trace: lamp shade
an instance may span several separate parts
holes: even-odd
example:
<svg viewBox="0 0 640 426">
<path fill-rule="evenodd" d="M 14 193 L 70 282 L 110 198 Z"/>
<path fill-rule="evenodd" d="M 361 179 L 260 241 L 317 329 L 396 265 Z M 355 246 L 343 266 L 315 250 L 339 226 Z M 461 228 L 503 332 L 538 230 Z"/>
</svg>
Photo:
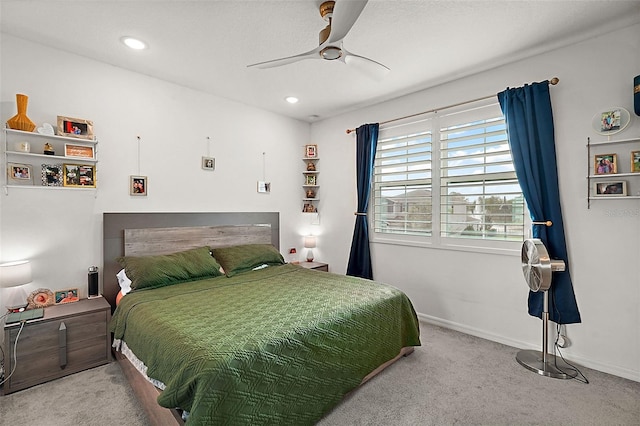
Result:
<svg viewBox="0 0 640 426">
<path fill-rule="evenodd" d="M 308 235 L 310 236 L 305 236 L 304 241 L 304 247 L 307 248 L 315 248 L 316 246 L 316 237 L 312 235 Z"/>
<path fill-rule="evenodd" d="M 22 261 L 18 261 L 0 264 L 0 287 L 14 287 L 24 285 L 32 282 L 32 273 L 30 261 L 24 260 Z"/>
</svg>

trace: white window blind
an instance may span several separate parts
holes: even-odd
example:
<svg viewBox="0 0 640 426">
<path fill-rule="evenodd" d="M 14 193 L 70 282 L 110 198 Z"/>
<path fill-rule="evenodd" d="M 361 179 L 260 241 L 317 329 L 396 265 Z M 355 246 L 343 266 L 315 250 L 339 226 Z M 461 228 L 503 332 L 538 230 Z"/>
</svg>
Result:
<svg viewBox="0 0 640 426">
<path fill-rule="evenodd" d="M 506 126 L 498 104 L 485 102 L 481 105 L 469 105 L 446 114 L 434 114 L 431 118 L 407 125 L 381 130 L 374 165 L 373 200 L 373 228 L 375 233 L 433 236 L 452 239 L 464 239 L 522 241 L 524 236 L 525 203 L 515 173 L 506 133 Z"/>
</svg>

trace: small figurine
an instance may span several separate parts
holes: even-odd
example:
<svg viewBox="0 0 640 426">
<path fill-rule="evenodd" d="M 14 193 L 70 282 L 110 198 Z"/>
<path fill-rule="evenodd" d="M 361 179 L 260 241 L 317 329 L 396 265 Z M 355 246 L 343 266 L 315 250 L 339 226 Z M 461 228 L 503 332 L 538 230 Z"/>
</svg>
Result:
<svg viewBox="0 0 640 426">
<path fill-rule="evenodd" d="M 48 144 L 50 143 L 45 143 L 44 148 L 44 154 L 47 155 L 55 155 L 55 153 L 53 149 L 52 145 Z"/>
<path fill-rule="evenodd" d="M 312 162 L 308 162 L 307 165 L 307 171 L 316 171 L 316 168 L 314 163 Z"/>
</svg>

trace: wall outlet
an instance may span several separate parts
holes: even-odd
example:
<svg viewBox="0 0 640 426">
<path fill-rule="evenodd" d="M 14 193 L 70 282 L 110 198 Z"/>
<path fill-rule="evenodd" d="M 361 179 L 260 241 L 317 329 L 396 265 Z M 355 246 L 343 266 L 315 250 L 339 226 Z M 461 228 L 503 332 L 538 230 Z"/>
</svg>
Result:
<svg viewBox="0 0 640 426">
<path fill-rule="evenodd" d="M 558 336 L 557 343 L 558 347 L 562 348 L 566 348 L 570 346 L 571 343 L 567 336 L 565 336 L 561 334 Z"/>
</svg>

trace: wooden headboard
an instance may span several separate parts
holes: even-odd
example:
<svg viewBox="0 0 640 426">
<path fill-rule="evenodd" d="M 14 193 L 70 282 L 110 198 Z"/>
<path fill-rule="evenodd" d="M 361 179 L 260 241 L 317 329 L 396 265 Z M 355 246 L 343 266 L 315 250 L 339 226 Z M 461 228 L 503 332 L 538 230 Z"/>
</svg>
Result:
<svg viewBox="0 0 640 426">
<path fill-rule="evenodd" d="M 103 213 L 103 295 L 115 311 L 115 299 L 120 289 L 117 282 L 116 275 L 121 268 L 115 259 L 124 255 L 133 256 L 166 254 L 204 246 L 221 247 L 239 244 L 272 244 L 279 249 L 279 213 L 275 212 L 266 213 Z"/>
</svg>

